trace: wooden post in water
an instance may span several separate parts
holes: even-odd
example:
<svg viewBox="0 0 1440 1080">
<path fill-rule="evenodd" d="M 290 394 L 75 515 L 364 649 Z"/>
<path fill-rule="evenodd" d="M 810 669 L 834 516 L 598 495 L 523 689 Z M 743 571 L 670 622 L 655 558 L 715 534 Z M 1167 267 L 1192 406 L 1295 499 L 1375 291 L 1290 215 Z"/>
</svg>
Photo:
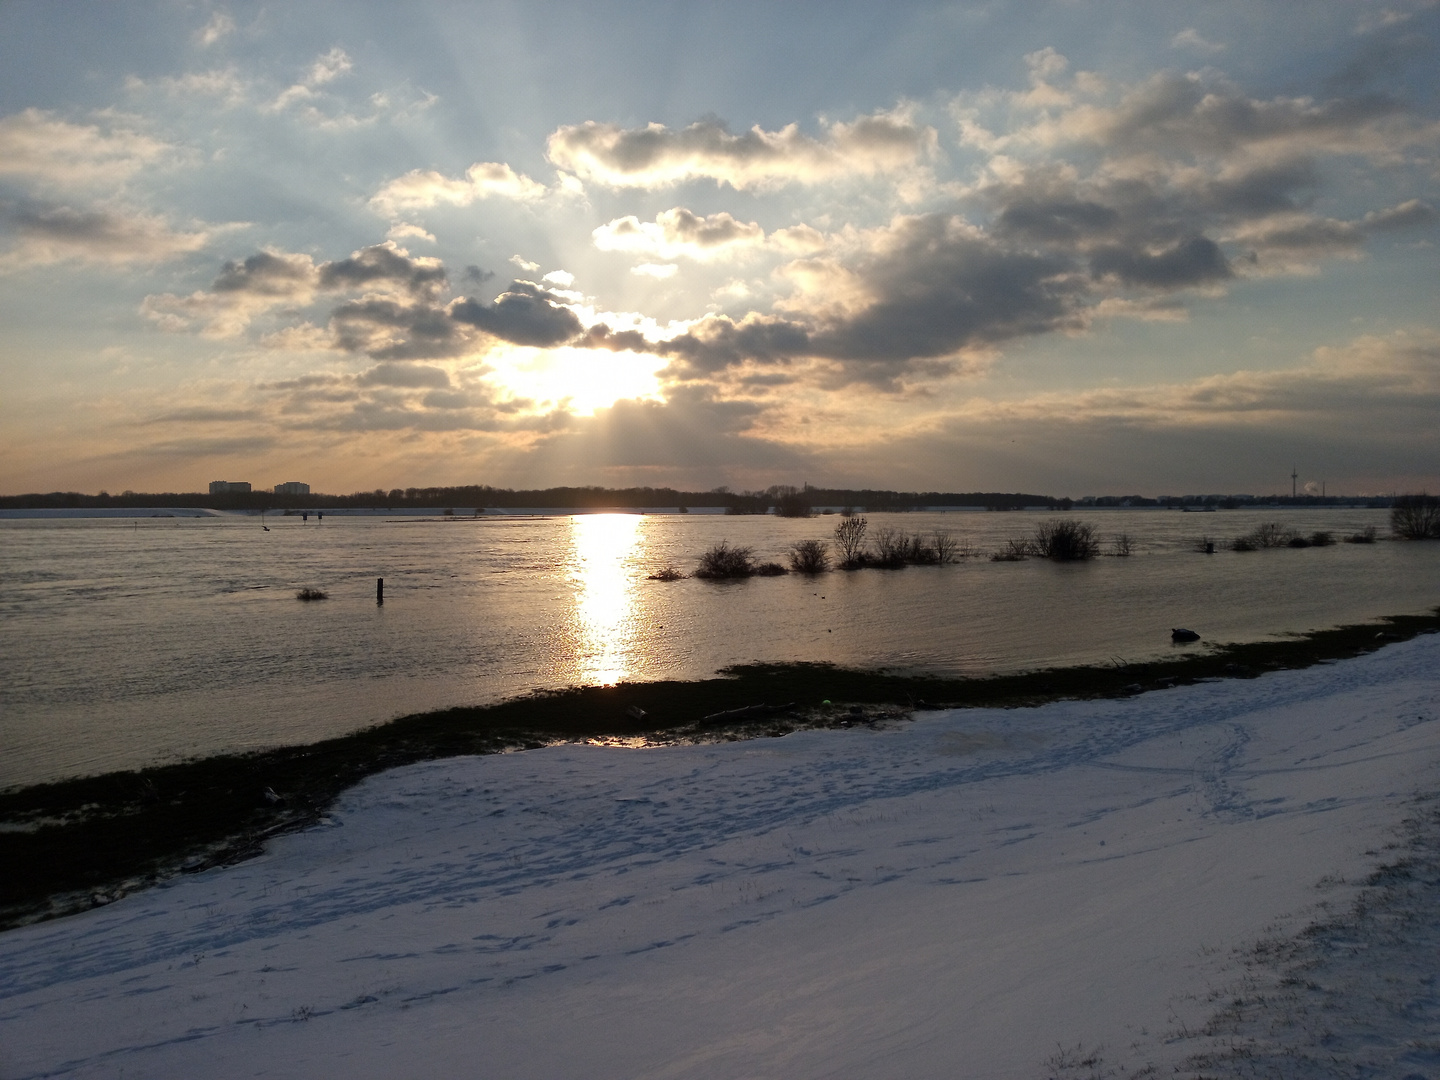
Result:
<svg viewBox="0 0 1440 1080">
<path fill-rule="evenodd" d="M 383 605 L 384 601 L 384 581 L 383 577 L 377 577 L 376 590 L 376 597 L 377 605 Z"/>
</svg>

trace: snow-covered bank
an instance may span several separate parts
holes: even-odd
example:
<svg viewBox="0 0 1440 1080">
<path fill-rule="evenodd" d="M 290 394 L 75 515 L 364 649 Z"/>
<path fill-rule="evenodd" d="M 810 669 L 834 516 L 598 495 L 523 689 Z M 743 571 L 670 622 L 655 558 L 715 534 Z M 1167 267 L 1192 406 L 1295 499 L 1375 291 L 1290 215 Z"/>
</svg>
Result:
<svg viewBox="0 0 1440 1080">
<path fill-rule="evenodd" d="M 327 827 L 277 841 L 263 859 L 183 880 L 81 916 L 0 934 L 0 1078 L 52 1075 L 178 1077 L 1032 1077 L 1100 1048 L 1108 1068 L 1169 1067 L 1204 1047 L 1172 1033 L 1199 1029 L 1218 1006 L 1210 994 L 1236 980 L 1235 948 L 1302 929 L 1322 903 L 1347 908 L 1416 792 L 1440 788 L 1440 636 L 1428 636 L 1344 663 L 1110 701 L 1062 703 L 1035 709 L 928 714 L 894 730 L 811 731 L 776 740 L 640 751 L 581 746 L 424 764 L 377 776 L 346 796 Z M 1436 1038 L 1437 1011 L 1419 1009 L 1412 1020 Z"/>
</svg>

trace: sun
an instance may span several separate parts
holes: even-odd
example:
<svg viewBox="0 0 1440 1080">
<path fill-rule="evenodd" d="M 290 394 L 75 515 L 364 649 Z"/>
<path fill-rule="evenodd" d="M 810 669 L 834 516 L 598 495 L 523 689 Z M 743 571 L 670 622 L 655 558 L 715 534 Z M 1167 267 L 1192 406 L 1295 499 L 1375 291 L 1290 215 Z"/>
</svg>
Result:
<svg viewBox="0 0 1440 1080">
<path fill-rule="evenodd" d="M 666 363 L 665 359 L 645 354 L 559 347 L 548 349 L 513 348 L 487 358 L 492 369 L 486 380 L 506 397 L 532 400 L 536 411 L 543 412 L 562 407 L 577 415 L 589 415 L 622 399 L 660 399 L 659 371 Z"/>
</svg>

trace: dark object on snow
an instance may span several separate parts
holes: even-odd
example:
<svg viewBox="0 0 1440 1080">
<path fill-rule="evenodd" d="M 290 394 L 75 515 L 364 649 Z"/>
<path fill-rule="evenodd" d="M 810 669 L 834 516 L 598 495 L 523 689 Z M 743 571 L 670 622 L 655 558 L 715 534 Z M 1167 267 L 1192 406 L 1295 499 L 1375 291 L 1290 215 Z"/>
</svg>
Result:
<svg viewBox="0 0 1440 1080">
<path fill-rule="evenodd" d="M 1172 642 L 1191 642 L 1200 640 L 1200 635 L 1192 630 L 1181 628 L 1172 628 Z"/>
</svg>

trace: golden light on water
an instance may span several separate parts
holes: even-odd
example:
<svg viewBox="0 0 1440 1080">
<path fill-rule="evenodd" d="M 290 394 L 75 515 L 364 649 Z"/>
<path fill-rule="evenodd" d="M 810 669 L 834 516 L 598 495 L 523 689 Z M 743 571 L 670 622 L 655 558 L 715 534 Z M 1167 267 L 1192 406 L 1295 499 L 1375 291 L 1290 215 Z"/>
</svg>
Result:
<svg viewBox="0 0 1440 1080">
<path fill-rule="evenodd" d="M 632 570 L 633 554 L 641 539 L 644 517 L 631 514 L 576 515 L 570 519 L 572 548 L 571 575 L 576 588 L 576 617 L 579 641 L 576 656 L 579 680 L 584 683 L 614 684 L 630 673 L 629 656 L 636 629 L 637 606 Z"/>
</svg>

